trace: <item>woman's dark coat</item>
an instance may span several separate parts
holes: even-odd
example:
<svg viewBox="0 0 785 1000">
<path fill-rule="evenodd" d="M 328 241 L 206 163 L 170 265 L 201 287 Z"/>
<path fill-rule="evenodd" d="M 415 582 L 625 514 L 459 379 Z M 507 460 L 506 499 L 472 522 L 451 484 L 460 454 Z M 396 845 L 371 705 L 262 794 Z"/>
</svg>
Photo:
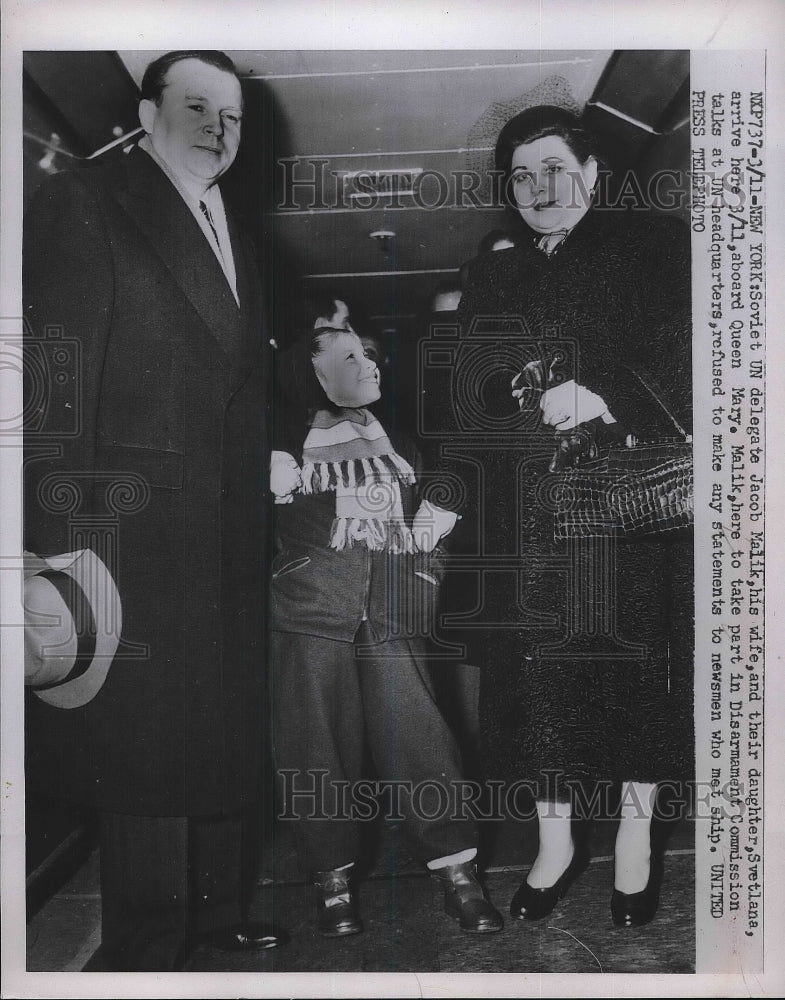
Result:
<svg viewBox="0 0 785 1000">
<path fill-rule="evenodd" d="M 554 540 L 553 516 L 540 492 L 554 448 L 554 432 L 539 421 L 538 395 L 533 393 L 533 405 L 507 437 L 508 449 L 490 448 L 483 462 L 487 498 L 518 487 L 515 505 L 474 511 L 483 553 L 519 556 L 522 567 L 517 590 L 513 582 L 499 598 L 498 621 L 518 624 L 472 633 L 482 666 L 481 715 L 485 772 L 488 779 L 531 780 L 540 798 L 565 797 L 564 779 L 680 780 L 690 774 L 692 751 L 692 545 L 690 532 L 631 542 L 593 541 L 576 543 Z M 691 299 L 689 230 L 679 221 L 658 215 L 591 210 L 550 259 L 536 247 L 529 230 L 517 247 L 484 255 L 473 262 L 458 313 L 463 336 L 484 329 L 521 330 L 514 348 L 522 362 L 546 357 L 557 379 L 572 379 L 601 396 L 622 428 L 647 439 L 675 436 L 675 429 L 629 369 L 650 373 L 664 390 L 680 422 L 689 430 L 691 407 Z M 506 361 L 495 403 L 501 414 L 518 406 L 509 396 L 512 371 Z"/>
</svg>

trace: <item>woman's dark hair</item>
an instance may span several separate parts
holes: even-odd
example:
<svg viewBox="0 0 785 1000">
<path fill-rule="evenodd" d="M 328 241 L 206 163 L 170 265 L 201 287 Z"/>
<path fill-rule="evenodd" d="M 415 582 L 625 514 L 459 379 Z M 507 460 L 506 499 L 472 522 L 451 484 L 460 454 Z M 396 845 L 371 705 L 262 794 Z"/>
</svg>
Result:
<svg viewBox="0 0 785 1000">
<path fill-rule="evenodd" d="M 604 160 L 598 138 L 584 126 L 579 116 L 563 108 L 549 105 L 541 105 L 526 109 L 508 121 L 499 134 L 495 149 L 495 167 L 502 175 L 503 191 L 508 192 L 513 154 L 519 146 L 550 136 L 556 136 L 562 139 L 579 162 L 584 165 L 592 156 L 601 166 Z"/>
<path fill-rule="evenodd" d="M 188 59 L 195 59 L 238 77 L 235 66 L 231 59 L 222 52 L 215 50 L 180 50 L 167 53 L 150 63 L 144 74 L 141 86 L 141 100 L 152 100 L 156 105 L 160 105 L 164 88 L 167 84 L 166 77 L 170 68 L 178 62 Z"/>
</svg>

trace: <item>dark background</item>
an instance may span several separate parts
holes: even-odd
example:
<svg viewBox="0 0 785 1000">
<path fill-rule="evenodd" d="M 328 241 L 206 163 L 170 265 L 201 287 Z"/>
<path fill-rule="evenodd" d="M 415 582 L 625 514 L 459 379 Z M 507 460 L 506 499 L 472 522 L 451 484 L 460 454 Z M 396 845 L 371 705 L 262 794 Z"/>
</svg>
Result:
<svg viewBox="0 0 785 1000">
<path fill-rule="evenodd" d="M 523 51 L 519 50 L 305 51 L 229 51 L 243 79 L 245 110 L 241 151 L 224 184 L 227 197 L 248 219 L 266 276 L 270 332 L 282 346 L 293 333 L 292 318 L 299 300 L 309 291 L 334 288 L 363 318 L 363 332 L 378 334 L 390 359 L 390 372 L 404 382 L 413 377 L 400 360 L 419 335 L 433 290 L 443 282 L 458 283 L 461 265 L 476 255 L 481 238 L 491 230 L 521 225 L 504 209 L 490 206 L 490 192 L 481 192 L 487 208 L 457 207 L 449 196 L 440 208 L 426 209 L 410 196 L 380 197 L 372 210 L 339 207 L 331 171 L 424 170 L 448 177 L 486 163 L 496 134 L 477 140 L 477 128 L 495 104 L 507 105 L 558 75 L 603 141 L 613 174 L 606 197 L 650 198 L 649 182 L 661 170 L 673 171 L 663 189 L 673 197 L 672 211 L 686 219 L 689 208 L 689 53 L 685 51 Z M 136 138 L 138 85 L 145 67 L 159 52 L 26 52 L 24 59 L 24 204 L 45 176 L 100 156 L 117 155 Z M 67 805 L 44 800 L 30 779 L 26 788 L 28 907 L 33 912 L 89 852 L 93 839 L 91 817 Z M 320 194 L 327 208 L 306 208 L 314 189 L 298 188 L 287 209 L 282 160 L 298 161 L 293 176 L 311 177 L 315 159 L 329 184 Z M 383 242 L 369 237 L 377 229 L 396 234 Z M 423 197 L 441 201 L 435 188 L 423 188 Z"/>
</svg>

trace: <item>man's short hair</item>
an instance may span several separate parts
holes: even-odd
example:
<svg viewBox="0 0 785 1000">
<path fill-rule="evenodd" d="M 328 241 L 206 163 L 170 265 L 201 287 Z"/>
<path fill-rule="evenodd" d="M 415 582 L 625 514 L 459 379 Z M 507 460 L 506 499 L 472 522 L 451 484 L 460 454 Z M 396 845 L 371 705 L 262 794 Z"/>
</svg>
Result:
<svg viewBox="0 0 785 1000">
<path fill-rule="evenodd" d="M 236 68 L 231 59 L 222 52 L 217 50 L 184 50 L 170 52 L 158 58 L 149 64 L 144 74 L 141 86 L 141 100 L 152 100 L 157 106 L 161 102 L 163 91 L 166 85 L 166 77 L 169 70 L 177 62 L 188 59 L 196 59 L 223 71 L 230 73 L 239 78 Z"/>
</svg>

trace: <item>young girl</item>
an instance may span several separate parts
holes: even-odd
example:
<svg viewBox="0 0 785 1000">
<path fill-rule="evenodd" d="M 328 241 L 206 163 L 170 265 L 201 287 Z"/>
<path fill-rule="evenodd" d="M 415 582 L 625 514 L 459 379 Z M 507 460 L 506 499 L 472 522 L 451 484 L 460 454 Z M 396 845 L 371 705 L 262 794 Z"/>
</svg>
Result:
<svg viewBox="0 0 785 1000">
<path fill-rule="evenodd" d="M 438 707 L 425 664 L 437 596 L 440 556 L 433 546 L 454 525 L 457 515 L 422 502 L 416 511 L 414 454 L 397 452 L 380 423 L 366 407 L 379 399 L 379 371 L 352 330 L 322 327 L 283 354 L 279 376 L 286 395 L 308 413 L 303 421 L 295 416 L 296 404 L 278 422 L 278 450 L 271 461 L 271 489 L 275 497 L 277 555 L 273 563 L 271 692 L 274 754 L 283 789 L 284 814 L 294 820 L 300 864 L 316 880 L 318 928 L 324 936 L 343 936 L 363 931 L 352 884 L 353 867 L 358 857 L 360 810 L 353 794 L 363 773 L 364 746 L 368 746 L 379 782 L 396 782 L 398 807 L 408 848 L 444 884 L 446 909 L 465 932 L 484 933 L 501 930 L 503 920 L 485 896 L 475 874 L 476 832 L 472 818 L 456 820 L 446 802 L 462 776 L 458 748 Z"/>
</svg>

